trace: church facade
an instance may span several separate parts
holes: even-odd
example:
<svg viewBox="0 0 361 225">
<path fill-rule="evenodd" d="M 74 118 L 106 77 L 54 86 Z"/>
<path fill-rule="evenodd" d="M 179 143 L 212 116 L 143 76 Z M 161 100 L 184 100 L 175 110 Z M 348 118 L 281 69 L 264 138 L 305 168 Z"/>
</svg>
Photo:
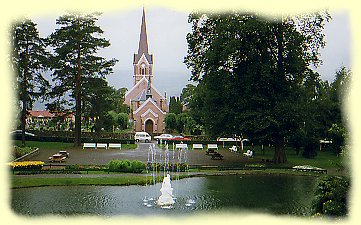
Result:
<svg viewBox="0 0 361 225">
<path fill-rule="evenodd" d="M 150 133 L 162 133 L 165 128 L 164 120 L 165 116 L 168 111 L 168 106 L 166 98 L 153 86 L 153 55 L 149 53 L 148 48 L 145 14 L 144 8 L 143 11 L 140 36 L 138 52 L 134 54 L 133 63 L 134 70 L 133 73 L 133 87 L 125 94 L 125 102 L 131 109 L 130 117 L 134 124 L 134 132 L 143 131 Z"/>
</svg>

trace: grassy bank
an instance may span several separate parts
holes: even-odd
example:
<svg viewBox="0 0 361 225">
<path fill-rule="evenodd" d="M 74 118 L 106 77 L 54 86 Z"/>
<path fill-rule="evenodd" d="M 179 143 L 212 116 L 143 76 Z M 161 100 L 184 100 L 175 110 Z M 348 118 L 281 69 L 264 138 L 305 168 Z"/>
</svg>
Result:
<svg viewBox="0 0 361 225">
<path fill-rule="evenodd" d="M 132 185 L 144 185 L 151 182 L 151 179 L 144 176 L 125 176 L 103 177 L 81 177 L 77 178 L 57 177 L 48 178 L 32 177 L 22 178 L 14 176 L 11 180 L 11 187 L 14 188 L 35 187 L 48 186 L 62 186 L 85 185 L 117 185 L 121 186 Z"/>
<path fill-rule="evenodd" d="M 150 174 L 148 177 L 144 174 L 126 174 L 120 175 L 115 173 L 111 176 L 105 174 L 98 171 L 97 173 L 88 173 L 91 174 L 95 174 L 99 175 L 93 177 L 85 175 L 77 177 L 67 177 L 67 175 L 62 175 L 55 177 L 37 177 L 31 176 L 21 177 L 16 175 L 11 177 L 11 188 L 41 187 L 44 186 L 69 186 L 84 185 L 117 186 L 140 185 L 153 184 L 154 181 Z M 211 176 L 228 175 L 281 175 L 304 176 L 316 176 L 318 177 L 329 176 L 332 174 L 326 174 L 314 172 L 305 172 L 286 169 L 249 170 L 222 170 L 222 171 L 213 169 L 209 170 L 203 170 L 193 169 L 189 172 L 183 173 L 179 175 L 172 174 L 171 180 L 193 177 Z M 155 179 L 156 183 L 162 182 L 163 175 L 161 172 Z"/>
</svg>

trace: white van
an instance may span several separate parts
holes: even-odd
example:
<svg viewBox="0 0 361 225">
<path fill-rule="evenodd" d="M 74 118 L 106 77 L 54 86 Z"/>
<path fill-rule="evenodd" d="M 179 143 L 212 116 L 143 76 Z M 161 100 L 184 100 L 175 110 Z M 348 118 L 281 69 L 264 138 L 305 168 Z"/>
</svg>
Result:
<svg viewBox="0 0 361 225">
<path fill-rule="evenodd" d="M 151 136 L 146 132 L 136 132 L 134 138 L 136 142 L 142 141 L 149 142 L 151 141 Z"/>
</svg>

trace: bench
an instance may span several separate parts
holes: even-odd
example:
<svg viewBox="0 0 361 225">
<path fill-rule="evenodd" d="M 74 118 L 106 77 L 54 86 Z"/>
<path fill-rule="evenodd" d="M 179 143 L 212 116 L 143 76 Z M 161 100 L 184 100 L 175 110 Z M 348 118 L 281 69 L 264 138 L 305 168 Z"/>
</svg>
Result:
<svg viewBox="0 0 361 225">
<path fill-rule="evenodd" d="M 107 149 L 108 147 L 107 148 L 107 143 L 97 143 L 96 146 L 96 148 L 103 148 Z"/>
<path fill-rule="evenodd" d="M 199 149 L 203 150 L 203 145 L 201 144 L 193 144 L 192 147 L 192 149 Z"/>
<path fill-rule="evenodd" d="M 121 149 L 121 143 L 109 143 L 108 147 L 109 149 L 112 148 L 117 148 Z"/>
<path fill-rule="evenodd" d="M 83 149 L 86 148 L 92 148 L 96 149 L 96 143 L 84 143 L 83 145 Z"/>
<path fill-rule="evenodd" d="M 214 153 L 211 158 L 212 160 L 213 158 L 213 160 L 217 158 L 221 160 L 222 160 L 223 157 L 224 156 L 219 153 Z"/>
<path fill-rule="evenodd" d="M 175 149 L 187 149 L 188 148 L 187 144 L 176 144 Z"/>
<path fill-rule="evenodd" d="M 216 144 L 208 144 L 207 146 L 207 150 L 212 149 L 217 149 L 218 151 L 218 145 Z"/>
</svg>

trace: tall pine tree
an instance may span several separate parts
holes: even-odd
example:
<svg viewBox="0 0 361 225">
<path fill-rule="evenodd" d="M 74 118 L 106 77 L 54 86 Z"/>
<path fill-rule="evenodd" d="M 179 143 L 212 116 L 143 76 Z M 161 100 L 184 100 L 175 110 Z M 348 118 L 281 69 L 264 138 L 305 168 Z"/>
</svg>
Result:
<svg viewBox="0 0 361 225">
<path fill-rule="evenodd" d="M 21 115 L 22 145 L 25 145 L 25 138 L 26 118 L 28 111 L 32 109 L 34 101 L 44 96 L 49 85 L 48 81 L 42 76 L 42 73 L 46 67 L 48 54 L 45 49 L 46 45 L 40 36 L 35 23 L 28 19 L 24 19 L 13 24 L 11 30 L 12 45 L 13 45 L 11 58 L 13 71 L 16 75 L 16 80 L 17 82 L 16 87 L 22 110 Z"/>
<path fill-rule="evenodd" d="M 81 118 L 82 114 L 81 109 L 82 98 L 85 95 L 83 85 L 91 78 L 98 78 L 105 79 L 105 76 L 112 72 L 112 67 L 116 64 L 116 59 L 107 60 L 97 54 L 100 49 L 110 46 L 110 42 L 100 36 L 104 33 L 100 27 L 96 25 L 97 18 L 101 13 L 80 14 L 82 13 L 72 13 L 59 17 L 56 22 L 58 26 L 55 32 L 50 35 L 49 41 L 54 50 L 54 54 L 52 58 L 52 67 L 53 71 L 52 75 L 55 85 L 52 92 L 55 97 L 70 95 L 70 101 L 64 101 L 70 105 L 75 100 L 75 146 L 81 146 Z M 55 106 L 49 103 L 48 107 Z"/>
</svg>

